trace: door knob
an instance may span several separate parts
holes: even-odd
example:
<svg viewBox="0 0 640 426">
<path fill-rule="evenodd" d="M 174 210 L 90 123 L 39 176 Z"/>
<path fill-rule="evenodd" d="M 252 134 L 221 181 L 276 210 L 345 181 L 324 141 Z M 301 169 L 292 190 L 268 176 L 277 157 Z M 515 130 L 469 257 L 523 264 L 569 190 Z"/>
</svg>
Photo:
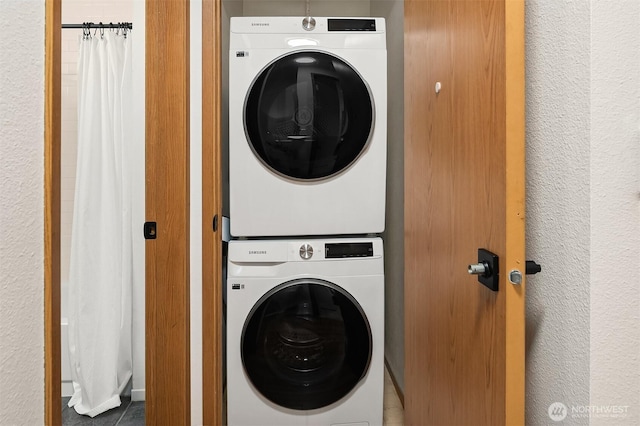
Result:
<svg viewBox="0 0 640 426">
<path fill-rule="evenodd" d="M 494 291 L 498 291 L 499 260 L 497 255 L 485 249 L 478 249 L 478 259 L 477 263 L 468 265 L 468 273 L 472 275 L 477 275 L 479 282 Z"/>
<path fill-rule="evenodd" d="M 468 266 L 468 270 L 469 274 L 476 275 L 485 275 L 489 269 L 488 263 L 484 262 L 480 262 L 482 263 L 471 264 Z"/>
</svg>

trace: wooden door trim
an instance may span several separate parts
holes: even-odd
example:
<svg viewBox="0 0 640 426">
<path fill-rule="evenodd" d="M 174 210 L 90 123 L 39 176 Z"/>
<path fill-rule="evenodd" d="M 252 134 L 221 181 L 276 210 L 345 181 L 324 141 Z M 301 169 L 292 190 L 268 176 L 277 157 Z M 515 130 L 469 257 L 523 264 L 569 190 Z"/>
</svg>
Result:
<svg viewBox="0 0 640 426">
<path fill-rule="evenodd" d="M 524 240 L 521 236 L 525 234 L 525 59 L 525 13 L 524 0 L 505 1 L 505 21 L 506 109 L 506 161 L 510 170 L 507 174 L 506 191 L 506 250 L 507 254 L 501 274 L 505 278 L 502 285 L 506 287 L 506 321 L 505 328 L 506 338 L 505 366 L 507 379 L 505 383 L 505 424 L 525 424 L 525 318 L 525 289 L 526 279 L 521 285 L 512 285 L 508 280 L 508 273 L 513 269 L 519 269 L 524 275 L 526 254 Z"/>
<path fill-rule="evenodd" d="M 44 413 L 45 425 L 58 425 L 62 423 L 60 398 L 61 380 L 61 347 L 60 338 L 61 334 L 60 265 L 60 199 L 61 175 L 60 167 L 61 155 L 60 144 L 61 138 L 61 0 L 45 0 L 45 120 L 44 143 L 44 305 L 44 329 L 45 335 L 44 350 L 45 354 Z"/>
<path fill-rule="evenodd" d="M 187 425 L 191 423 L 190 343 L 189 266 L 189 163 L 190 159 L 189 144 L 190 97 L 189 92 L 189 45 L 190 31 L 189 0 L 159 0 L 146 2 L 145 124 L 146 170 L 146 220 L 157 222 L 157 239 L 146 241 L 146 344 L 145 353 L 146 375 L 146 396 L 145 419 L 148 424 L 180 424 Z"/>
<path fill-rule="evenodd" d="M 202 217 L 202 265 L 203 283 L 202 287 L 203 337 L 203 425 L 223 425 L 222 410 L 222 346 L 221 247 L 222 207 L 221 196 L 221 70 L 221 0 L 204 0 L 202 4 L 202 122 L 202 186 L 203 190 Z M 212 232 L 212 219 L 217 215 L 218 231 Z"/>
</svg>

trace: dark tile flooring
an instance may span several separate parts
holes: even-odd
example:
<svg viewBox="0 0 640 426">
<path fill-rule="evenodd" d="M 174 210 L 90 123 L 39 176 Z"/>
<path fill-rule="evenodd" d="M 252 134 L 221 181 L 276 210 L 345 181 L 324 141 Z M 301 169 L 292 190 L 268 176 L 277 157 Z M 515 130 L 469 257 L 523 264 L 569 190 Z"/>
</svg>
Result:
<svg viewBox="0 0 640 426">
<path fill-rule="evenodd" d="M 120 406 L 103 413 L 93 418 L 86 416 L 77 414 L 74 408 L 68 408 L 67 404 L 70 398 L 65 396 L 62 400 L 62 416 L 63 426 L 141 426 L 145 424 L 145 405 L 144 401 L 138 401 L 132 402 L 129 397 L 121 397 L 121 404 Z"/>
</svg>

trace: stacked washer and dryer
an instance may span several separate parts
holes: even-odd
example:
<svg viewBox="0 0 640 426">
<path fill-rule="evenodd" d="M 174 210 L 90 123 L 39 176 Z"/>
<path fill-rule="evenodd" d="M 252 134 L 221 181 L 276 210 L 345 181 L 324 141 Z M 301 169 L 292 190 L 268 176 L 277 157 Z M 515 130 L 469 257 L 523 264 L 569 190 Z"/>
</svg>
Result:
<svg viewBox="0 0 640 426">
<path fill-rule="evenodd" d="M 383 409 L 384 307 L 383 243 L 379 235 L 384 229 L 386 166 L 386 33 L 383 18 L 242 17 L 231 19 L 229 79 L 229 185 L 231 239 L 229 243 L 226 286 L 227 314 L 227 413 L 228 425 L 381 425 Z"/>
</svg>

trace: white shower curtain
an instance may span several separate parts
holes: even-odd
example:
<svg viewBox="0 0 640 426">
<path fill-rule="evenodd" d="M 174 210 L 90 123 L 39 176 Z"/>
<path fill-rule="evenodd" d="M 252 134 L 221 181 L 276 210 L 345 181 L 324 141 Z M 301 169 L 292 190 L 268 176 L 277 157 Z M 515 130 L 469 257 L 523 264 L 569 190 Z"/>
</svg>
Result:
<svg viewBox="0 0 640 426">
<path fill-rule="evenodd" d="M 79 413 L 93 417 L 120 404 L 120 394 L 132 375 L 131 323 L 132 311 L 132 258 L 131 169 L 130 158 L 131 136 L 131 33 L 126 37 L 108 30 L 81 41 L 78 68 L 78 137 L 76 181 L 71 243 L 69 282 L 69 347 L 74 393 L 69 403 Z"/>
</svg>

